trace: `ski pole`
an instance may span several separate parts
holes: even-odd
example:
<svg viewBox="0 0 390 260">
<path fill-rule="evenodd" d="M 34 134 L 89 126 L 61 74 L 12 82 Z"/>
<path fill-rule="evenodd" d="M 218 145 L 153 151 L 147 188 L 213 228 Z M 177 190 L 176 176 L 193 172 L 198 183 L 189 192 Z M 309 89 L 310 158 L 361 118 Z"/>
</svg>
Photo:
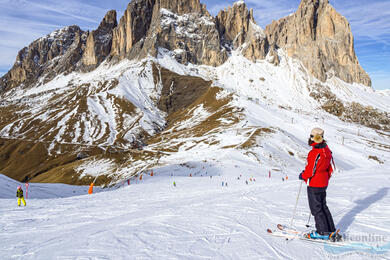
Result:
<svg viewBox="0 0 390 260">
<path fill-rule="evenodd" d="M 293 227 L 293 223 L 295 216 L 298 203 L 301 190 L 302 186 L 302 181 L 301 181 L 298 194 L 297 197 L 295 207 L 294 209 L 292 218 L 290 226 L 291 228 Z"/>
<path fill-rule="evenodd" d="M 309 213 L 309 216 L 308 221 L 306 225 L 307 229 L 308 228 L 310 227 L 309 222 L 310 224 L 311 213 Z"/>
</svg>

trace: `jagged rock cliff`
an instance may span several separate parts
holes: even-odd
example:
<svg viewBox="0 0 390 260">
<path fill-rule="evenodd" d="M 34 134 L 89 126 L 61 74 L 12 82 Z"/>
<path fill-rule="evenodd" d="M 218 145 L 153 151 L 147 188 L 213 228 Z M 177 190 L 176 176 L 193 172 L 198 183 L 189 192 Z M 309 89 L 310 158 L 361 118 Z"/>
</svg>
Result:
<svg viewBox="0 0 390 260">
<path fill-rule="evenodd" d="M 112 50 L 111 53 L 112 56 L 117 57 L 121 59 L 125 58 L 130 52 L 135 44 L 143 38 L 146 34 L 149 29 L 152 18 L 154 3 L 155 5 L 155 0 L 144 0 L 140 1 L 132 1 L 128 6 L 123 16 L 120 20 L 118 27 L 113 30 Z"/>
<path fill-rule="evenodd" d="M 255 24 L 253 16 L 253 10 L 248 11 L 246 5 L 242 2 L 233 5 L 233 7 L 229 7 L 218 14 L 216 18 L 216 22 L 218 30 L 220 33 L 222 40 L 232 43 L 235 48 L 237 48 L 243 44 L 247 36 L 249 29 L 250 31 L 251 24 Z"/>
<path fill-rule="evenodd" d="M 371 81 L 369 76 L 361 67 L 355 54 L 353 37 L 350 26 L 346 18 L 337 13 L 334 8 L 330 5 L 328 0 L 302 0 L 298 10 L 293 14 L 277 21 L 273 21 L 271 25 L 267 26 L 265 30 L 269 44 L 277 47 L 286 49 L 288 55 L 301 60 L 306 68 L 317 78 L 324 81 L 330 76 L 334 75 L 349 83 L 355 82 L 363 84 L 367 86 L 371 86 Z"/>
<path fill-rule="evenodd" d="M 71 72 L 76 68 L 76 64 L 81 58 L 87 35 L 78 26 L 74 25 L 56 31 L 31 43 L 28 47 L 23 48 L 17 55 L 15 64 L 7 74 L 3 76 L 0 85 L 2 89 L 8 89 L 23 84 L 27 85 L 32 82 L 36 81 L 41 76 L 48 80 L 52 79 L 56 74 Z"/>
<path fill-rule="evenodd" d="M 93 69 L 98 65 L 109 55 L 111 51 L 113 29 L 117 26 L 116 11 L 111 9 L 106 15 L 102 21 L 97 29 L 89 33 L 86 43 L 86 47 L 84 52 L 82 61 L 85 69 Z"/>
<path fill-rule="evenodd" d="M 115 11 L 108 12 L 96 31 L 88 33 L 75 26 L 66 27 L 34 42 L 19 52 L 15 65 L 0 81 L 1 89 L 11 88 L 22 83 L 27 85 L 43 76 L 49 81 L 54 75 L 75 70 L 92 70 L 107 58 L 113 62 L 124 59 L 142 59 L 149 55 L 157 56 L 160 47 L 172 51 L 179 62 L 217 66 L 224 63 L 232 50 L 238 50 L 248 59 L 254 61 L 268 57 L 268 61 L 278 66 L 279 61 L 277 50 L 283 48 L 289 56 L 300 60 L 312 75 L 323 81 L 334 75 L 349 83 L 355 82 L 370 86 L 371 82 L 370 78 L 360 65 L 354 51 L 353 38 L 348 21 L 334 10 L 327 0 L 303 0 L 295 13 L 272 23 L 264 30 L 255 23 L 252 10 L 248 10 L 243 0 L 220 12 L 216 17 L 212 17 L 199 0 L 133 0 L 128 6 L 118 25 Z"/>
<path fill-rule="evenodd" d="M 126 57 L 132 59 L 139 58 L 143 58 L 150 54 L 156 57 L 159 47 L 174 51 L 178 60 L 183 63 L 191 62 L 196 64 L 219 65 L 226 61 L 227 55 L 221 44 L 218 31 L 215 25 L 214 20 L 203 5 L 198 0 L 175 1 L 161 0 L 157 1 L 151 0 L 143 0 L 130 3 L 118 26 L 114 31 L 113 45 L 111 55 L 117 59 L 122 59 Z"/>
</svg>

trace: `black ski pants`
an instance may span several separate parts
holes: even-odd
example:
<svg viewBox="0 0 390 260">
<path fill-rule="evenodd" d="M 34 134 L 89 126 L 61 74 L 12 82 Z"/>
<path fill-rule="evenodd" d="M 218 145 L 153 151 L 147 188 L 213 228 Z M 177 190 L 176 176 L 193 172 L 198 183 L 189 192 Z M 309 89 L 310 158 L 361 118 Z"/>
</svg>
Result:
<svg viewBox="0 0 390 260">
<path fill-rule="evenodd" d="M 327 206 L 326 201 L 326 191 L 327 187 L 322 188 L 314 187 L 307 187 L 307 191 L 310 210 L 315 219 L 317 233 L 324 234 L 336 231 L 332 216 Z"/>
</svg>

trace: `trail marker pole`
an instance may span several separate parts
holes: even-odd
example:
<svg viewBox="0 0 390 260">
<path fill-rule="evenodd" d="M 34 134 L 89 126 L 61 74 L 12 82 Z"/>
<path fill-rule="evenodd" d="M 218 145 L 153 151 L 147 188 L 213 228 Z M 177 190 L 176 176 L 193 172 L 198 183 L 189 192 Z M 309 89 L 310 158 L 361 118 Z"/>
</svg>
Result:
<svg viewBox="0 0 390 260">
<path fill-rule="evenodd" d="M 28 199 L 28 191 L 29 183 L 27 183 L 29 182 L 25 183 L 26 189 L 26 199 Z"/>
</svg>

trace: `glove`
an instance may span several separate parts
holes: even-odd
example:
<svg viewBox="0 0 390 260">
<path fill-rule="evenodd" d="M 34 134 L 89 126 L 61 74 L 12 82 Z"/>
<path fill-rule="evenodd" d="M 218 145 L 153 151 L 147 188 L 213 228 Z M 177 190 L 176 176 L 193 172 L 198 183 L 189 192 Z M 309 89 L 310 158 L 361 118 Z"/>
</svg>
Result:
<svg viewBox="0 0 390 260">
<path fill-rule="evenodd" d="M 301 180 L 304 180 L 302 174 L 303 176 L 303 172 L 305 171 L 302 171 L 299 176 L 300 181 Z"/>
</svg>

